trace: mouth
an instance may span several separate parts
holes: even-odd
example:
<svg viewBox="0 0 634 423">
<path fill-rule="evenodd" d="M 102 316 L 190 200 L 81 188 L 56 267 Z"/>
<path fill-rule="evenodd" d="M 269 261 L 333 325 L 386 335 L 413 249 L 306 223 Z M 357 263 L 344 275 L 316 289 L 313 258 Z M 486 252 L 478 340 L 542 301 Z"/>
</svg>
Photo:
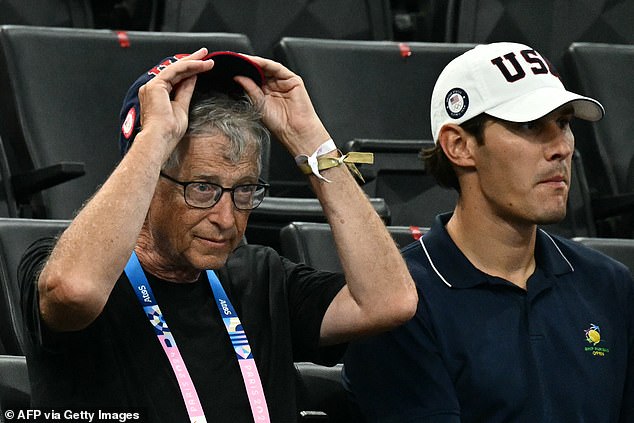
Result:
<svg viewBox="0 0 634 423">
<path fill-rule="evenodd" d="M 225 248 L 230 245 L 230 240 L 223 238 L 211 238 L 194 235 L 194 238 L 200 242 L 204 245 L 210 248 Z"/>
<path fill-rule="evenodd" d="M 568 182 L 566 178 L 562 175 L 555 175 L 540 181 L 539 184 L 552 185 L 552 186 L 561 187 L 566 187 L 568 186 Z"/>
</svg>

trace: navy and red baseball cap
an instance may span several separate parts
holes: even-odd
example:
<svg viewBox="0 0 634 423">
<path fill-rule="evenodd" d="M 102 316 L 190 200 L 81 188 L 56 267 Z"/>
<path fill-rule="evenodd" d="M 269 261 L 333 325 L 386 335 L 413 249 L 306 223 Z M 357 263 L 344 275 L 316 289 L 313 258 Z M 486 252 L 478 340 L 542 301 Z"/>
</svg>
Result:
<svg viewBox="0 0 634 423">
<path fill-rule="evenodd" d="M 234 76 L 245 76 L 250 78 L 260 86 L 264 84 L 265 78 L 262 69 L 245 55 L 229 51 L 217 51 L 207 55 L 202 60 L 212 59 L 215 63 L 211 70 L 197 75 L 197 80 L 194 92 L 198 94 L 212 96 L 216 94 L 225 94 L 237 99 L 244 95 L 244 89 L 234 80 Z M 127 152 L 140 128 L 140 107 L 138 95 L 139 89 L 169 65 L 189 55 L 186 54 L 178 54 L 164 59 L 151 69 L 139 77 L 127 91 L 120 114 L 121 128 L 119 136 L 119 147 L 122 156 Z"/>
</svg>

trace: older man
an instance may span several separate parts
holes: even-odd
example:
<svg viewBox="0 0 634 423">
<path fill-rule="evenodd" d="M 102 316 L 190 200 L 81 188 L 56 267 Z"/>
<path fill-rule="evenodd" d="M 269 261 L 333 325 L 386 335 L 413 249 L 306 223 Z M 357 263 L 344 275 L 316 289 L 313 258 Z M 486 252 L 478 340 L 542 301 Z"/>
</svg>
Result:
<svg viewBox="0 0 634 423">
<path fill-rule="evenodd" d="M 411 277 L 389 234 L 347 168 L 354 165 L 339 154 L 313 108 L 301 79 L 283 66 L 270 60 L 227 53 L 211 54 L 202 49 L 188 56 L 168 59 L 138 80 L 129 91 L 123 111 L 122 148 L 125 154 L 117 168 L 58 240 L 47 260 L 50 243 L 42 242 L 27 252 L 21 268 L 25 286 L 25 313 L 32 340 L 27 356 L 32 379 L 34 405 L 56 407 L 126 407 L 146 412 L 150 421 L 179 422 L 188 421 L 295 422 L 293 361 L 336 362 L 342 353 L 341 344 L 355 337 L 387 329 L 407 320 L 414 314 L 417 296 Z M 272 130 L 307 173 L 332 227 L 345 274 L 324 273 L 284 259 L 270 248 L 241 244 L 250 211 L 261 202 L 267 187 L 260 179 L 260 151 L 268 136 L 262 122 Z M 236 98 L 236 80 L 245 91 L 251 99 Z"/>
</svg>

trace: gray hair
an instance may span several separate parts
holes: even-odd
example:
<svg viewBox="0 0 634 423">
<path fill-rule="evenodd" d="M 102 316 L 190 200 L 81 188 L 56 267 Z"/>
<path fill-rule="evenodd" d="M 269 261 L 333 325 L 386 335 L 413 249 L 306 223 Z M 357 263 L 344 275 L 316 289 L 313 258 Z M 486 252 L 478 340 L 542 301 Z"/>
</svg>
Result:
<svg viewBox="0 0 634 423">
<path fill-rule="evenodd" d="M 229 147 L 225 157 L 234 163 L 254 155 L 259 173 L 262 169 L 262 152 L 267 150 L 270 142 L 270 133 L 261 120 L 262 115 L 260 107 L 252 103 L 249 98 L 245 96 L 237 100 L 224 95 L 215 95 L 210 97 L 200 98 L 193 98 L 189 110 L 189 122 L 185 137 L 205 135 L 225 135 L 229 140 Z M 163 166 L 164 170 L 180 167 L 182 149 L 176 147 Z"/>
</svg>

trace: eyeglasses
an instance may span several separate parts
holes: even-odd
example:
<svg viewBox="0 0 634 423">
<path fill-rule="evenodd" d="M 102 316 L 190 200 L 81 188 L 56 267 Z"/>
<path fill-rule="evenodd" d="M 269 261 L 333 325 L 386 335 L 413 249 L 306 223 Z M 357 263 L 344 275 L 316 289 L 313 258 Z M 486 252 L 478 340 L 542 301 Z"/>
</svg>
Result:
<svg viewBox="0 0 634 423">
<path fill-rule="evenodd" d="M 214 183 L 202 181 L 191 181 L 185 182 L 179 181 L 160 171 L 160 176 L 176 184 L 183 186 L 185 203 L 192 207 L 204 209 L 212 207 L 218 203 L 224 192 L 230 192 L 233 203 L 238 210 L 252 210 L 260 205 L 270 185 L 265 183 L 249 184 L 245 184 L 237 185 L 231 188 L 226 188 Z"/>
</svg>

